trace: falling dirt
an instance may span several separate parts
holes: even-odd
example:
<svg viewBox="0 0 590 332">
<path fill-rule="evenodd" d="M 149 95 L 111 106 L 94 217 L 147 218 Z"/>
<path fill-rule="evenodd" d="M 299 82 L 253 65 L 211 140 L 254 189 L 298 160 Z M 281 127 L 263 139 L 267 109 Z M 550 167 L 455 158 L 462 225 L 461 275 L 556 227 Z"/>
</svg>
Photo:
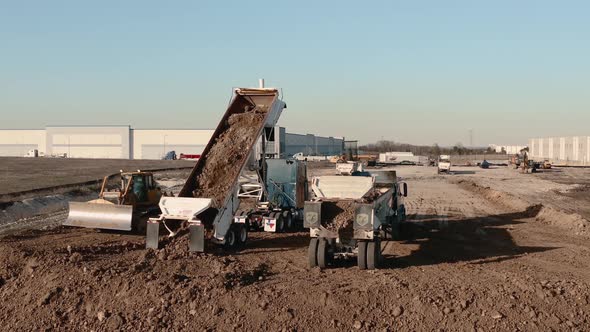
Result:
<svg viewBox="0 0 590 332">
<path fill-rule="evenodd" d="M 239 174 L 243 163 L 258 136 L 258 132 L 265 118 L 265 115 L 269 108 L 257 106 L 242 113 L 234 114 L 230 116 L 227 122 L 227 128 L 220 136 L 206 155 L 199 162 L 204 163 L 202 171 L 196 179 L 197 183 L 196 189 L 193 193 L 194 197 L 205 198 L 212 198 L 212 207 L 217 209 L 221 207 L 229 191 L 233 189 L 231 187 Z"/>
<path fill-rule="evenodd" d="M 338 234 L 341 238 L 345 238 L 347 239 L 352 238 L 353 232 L 353 223 L 355 212 L 355 202 L 351 200 L 343 200 L 341 201 L 324 201 L 321 205 L 321 224 L 327 229 Z"/>
</svg>

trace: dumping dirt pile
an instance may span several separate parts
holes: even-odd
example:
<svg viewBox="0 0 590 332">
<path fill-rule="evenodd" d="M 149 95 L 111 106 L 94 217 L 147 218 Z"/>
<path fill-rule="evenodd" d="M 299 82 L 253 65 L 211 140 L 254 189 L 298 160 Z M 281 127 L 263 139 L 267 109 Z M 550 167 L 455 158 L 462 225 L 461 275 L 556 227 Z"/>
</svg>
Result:
<svg viewBox="0 0 590 332">
<path fill-rule="evenodd" d="M 353 223 L 355 212 L 355 206 L 354 201 L 350 200 L 333 201 L 324 201 L 321 206 L 321 223 L 326 229 L 338 233 L 343 238 L 352 238 L 353 232 Z"/>
<path fill-rule="evenodd" d="M 249 150 L 258 136 L 258 132 L 261 127 L 269 108 L 258 106 L 247 110 L 245 112 L 231 115 L 227 121 L 227 126 L 225 130 L 214 143 L 207 155 L 200 160 L 204 165 L 201 172 L 197 178 L 197 189 L 193 192 L 194 197 L 203 198 L 212 198 L 212 208 L 220 208 L 223 204 L 223 200 L 226 198 L 228 191 L 232 189 L 233 182 L 238 176 L 244 161 L 248 156 Z"/>
<path fill-rule="evenodd" d="M 245 266 L 232 257 L 201 254 L 178 254 L 173 250 L 145 250 L 143 241 L 136 237 L 104 234 L 92 230 L 59 228 L 45 232 L 30 232 L 2 239 L 0 250 L 4 253 L 0 258 L 0 298 L 4 299 L 0 305 L 0 318 L 6 330 L 117 330 L 133 326 L 134 330 L 186 329 L 199 311 L 199 315 L 217 310 L 205 307 L 210 299 L 226 296 L 234 289 L 245 287 L 264 280 L 269 273 L 267 265 L 255 263 Z M 231 329 L 231 325 L 224 328 Z"/>
</svg>

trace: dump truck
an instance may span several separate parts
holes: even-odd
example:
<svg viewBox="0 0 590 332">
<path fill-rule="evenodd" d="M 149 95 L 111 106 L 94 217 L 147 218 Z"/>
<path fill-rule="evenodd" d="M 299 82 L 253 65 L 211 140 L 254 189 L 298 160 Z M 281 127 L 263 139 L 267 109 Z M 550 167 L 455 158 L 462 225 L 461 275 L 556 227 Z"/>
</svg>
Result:
<svg viewBox="0 0 590 332">
<path fill-rule="evenodd" d="M 230 248 L 245 244 L 248 237 L 248 229 L 246 223 L 234 218 L 238 210 L 239 202 L 239 177 L 246 165 L 253 148 L 263 133 L 264 127 L 274 127 L 286 105 L 279 97 L 279 90 L 274 88 L 238 88 L 234 90 L 232 99 L 226 111 L 177 197 L 163 197 L 159 204 L 162 213 L 156 218 L 150 218 L 147 227 L 146 248 L 159 248 L 159 232 L 161 223 L 174 222 L 188 223 L 189 233 L 189 251 L 204 252 L 206 241 Z M 172 231 L 170 236 L 176 235 Z"/>
<path fill-rule="evenodd" d="M 291 159 L 263 159 L 261 163 L 264 163 L 264 172 L 258 172 L 259 176 L 256 181 L 246 181 L 240 184 L 238 195 L 240 202 L 239 212 L 234 218 L 235 224 L 245 224 L 249 230 L 272 232 L 282 232 L 295 230 L 302 227 L 304 202 L 308 199 L 307 167 L 305 162 Z"/>
<path fill-rule="evenodd" d="M 342 175 L 351 175 L 356 172 L 361 172 L 363 171 L 363 167 L 362 163 L 355 161 L 346 161 L 344 162 L 340 162 L 336 163 L 336 168 L 337 174 Z"/>
<path fill-rule="evenodd" d="M 404 200 L 408 193 L 407 184 L 398 180 L 395 171 L 374 171 L 357 176 L 323 176 L 313 177 L 311 185 L 315 199 L 305 202 L 304 211 L 304 227 L 308 228 L 311 239 L 308 249 L 308 261 L 310 267 L 327 268 L 337 257 L 356 257 L 359 269 L 375 269 L 380 267 L 381 261 L 381 241 L 387 238 L 401 240 L 407 235 L 406 212 Z"/>
<path fill-rule="evenodd" d="M 151 216 L 157 215 L 160 211 L 158 204 L 163 195 L 161 191 L 153 177 L 153 173 L 139 170 L 135 172 L 120 172 L 120 186 L 113 190 L 107 190 L 109 176 L 104 177 L 98 199 L 87 202 L 69 202 L 69 215 L 62 225 L 112 230 L 145 232 L 147 220 Z"/>
</svg>

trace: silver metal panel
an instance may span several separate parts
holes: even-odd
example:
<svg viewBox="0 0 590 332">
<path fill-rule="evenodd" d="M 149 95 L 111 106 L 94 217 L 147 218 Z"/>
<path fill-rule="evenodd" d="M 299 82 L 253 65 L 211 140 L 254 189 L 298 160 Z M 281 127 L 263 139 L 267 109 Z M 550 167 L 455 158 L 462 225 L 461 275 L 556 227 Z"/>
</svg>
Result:
<svg viewBox="0 0 590 332">
<path fill-rule="evenodd" d="M 317 228 L 320 226 L 321 216 L 321 202 L 304 202 L 304 228 Z"/>
<path fill-rule="evenodd" d="M 69 212 L 67 220 L 62 225 L 80 227 L 104 229 L 127 231 L 132 229 L 133 208 L 129 206 L 109 204 L 101 204 L 74 202 L 69 202 Z"/>
<path fill-rule="evenodd" d="M 158 249 L 159 247 L 159 231 L 160 223 L 158 222 L 148 222 L 147 226 L 146 235 L 146 248 L 151 249 Z"/>
</svg>

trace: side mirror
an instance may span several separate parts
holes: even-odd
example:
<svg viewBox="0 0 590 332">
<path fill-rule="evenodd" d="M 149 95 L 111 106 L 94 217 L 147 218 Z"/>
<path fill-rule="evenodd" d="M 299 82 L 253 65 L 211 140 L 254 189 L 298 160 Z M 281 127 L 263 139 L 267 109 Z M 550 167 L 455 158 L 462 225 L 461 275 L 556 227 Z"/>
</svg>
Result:
<svg viewBox="0 0 590 332">
<path fill-rule="evenodd" d="M 408 196 L 408 188 L 407 183 L 404 182 L 403 185 L 403 196 L 406 197 Z"/>
</svg>

